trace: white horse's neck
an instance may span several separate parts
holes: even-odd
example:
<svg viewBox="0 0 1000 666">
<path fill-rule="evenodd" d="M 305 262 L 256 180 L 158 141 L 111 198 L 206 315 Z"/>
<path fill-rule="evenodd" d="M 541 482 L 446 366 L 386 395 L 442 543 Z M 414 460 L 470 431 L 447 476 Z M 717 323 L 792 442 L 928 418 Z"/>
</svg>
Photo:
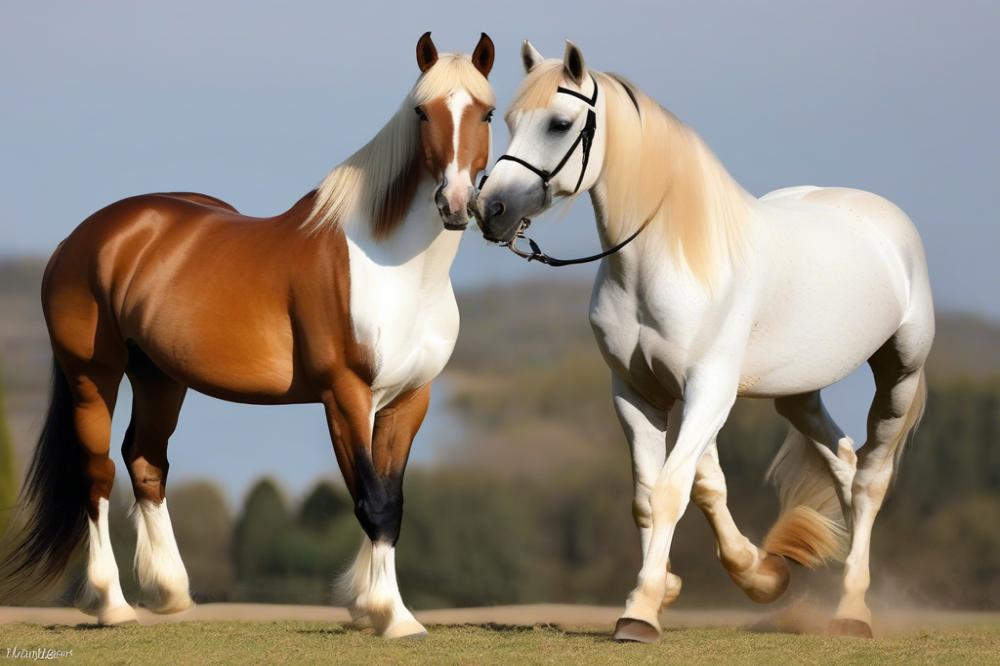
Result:
<svg viewBox="0 0 1000 666">
<path fill-rule="evenodd" d="M 710 292 L 730 277 L 745 254 L 754 234 L 756 199 L 736 183 L 696 135 L 683 128 L 688 134 L 683 150 L 676 150 L 674 146 L 644 145 L 642 150 L 667 154 L 680 161 L 667 166 L 657 165 L 656 158 L 649 160 L 643 155 L 633 157 L 637 162 L 661 166 L 663 173 L 657 172 L 657 190 L 645 192 L 646 204 L 635 207 L 634 212 L 622 214 L 620 206 L 609 205 L 609 201 L 622 200 L 622 193 L 610 189 L 617 186 L 615 179 L 607 177 L 608 164 L 590 191 L 599 235 L 605 248 L 615 245 L 631 235 L 648 221 L 648 226 L 625 248 L 611 256 L 607 263 L 611 270 L 608 277 L 640 279 L 640 275 L 651 271 L 662 277 L 666 272 L 673 278 Z M 666 122 L 680 123 L 670 117 Z"/>
</svg>

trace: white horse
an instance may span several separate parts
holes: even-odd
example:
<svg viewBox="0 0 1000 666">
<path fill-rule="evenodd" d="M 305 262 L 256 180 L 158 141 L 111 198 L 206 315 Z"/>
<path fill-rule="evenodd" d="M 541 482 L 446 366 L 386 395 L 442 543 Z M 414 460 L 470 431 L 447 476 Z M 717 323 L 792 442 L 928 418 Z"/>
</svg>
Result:
<svg viewBox="0 0 1000 666">
<path fill-rule="evenodd" d="M 786 188 L 757 199 L 745 192 L 690 129 L 623 78 L 586 69 L 580 49 L 568 42 L 563 60 L 546 60 L 526 41 L 522 53 L 527 76 L 507 116 L 512 141 L 479 194 L 477 213 L 485 239 L 507 245 L 517 241 L 531 217 L 547 209 L 555 199 L 589 190 L 604 248 L 619 248 L 600 263 L 589 314 L 602 353 L 611 370 L 615 407 L 631 447 L 635 482 L 634 515 L 641 534 L 643 564 L 614 634 L 624 640 L 655 640 L 660 633 L 658 611 L 679 592 L 679 580 L 667 570 L 671 539 L 690 497 L 706 512 L 719 538 L 721 558 L 733 577 L 753 597 L 767 601 L 783 592 L 788 574 L 778 553 L 812 566 L 836 554 L 846 530 L 850 536 L 841 597 L 831 629 L 839 633 L 870 636 L 871 613 L 864 600 L 869 584 L 869 546 L 872 527 L 907 439 L 921 416 L 926 394 L 923 369 L 934 335 L 932 297 L 922 245 L 914 225 L 898 207 L 877 195 L 853 189 L 809 187 Z M 761 552 L 740 534 L 725 508 L 725 486 L 714 443 L 737 396 L 770 398 L 793 427 L 770 470 L 781 496 L 781 513 Z M 869 414 L 866 444 L 857 451 L 824 408 L 819 392 L 868 360 L 877 388 Z"/>
</svg>

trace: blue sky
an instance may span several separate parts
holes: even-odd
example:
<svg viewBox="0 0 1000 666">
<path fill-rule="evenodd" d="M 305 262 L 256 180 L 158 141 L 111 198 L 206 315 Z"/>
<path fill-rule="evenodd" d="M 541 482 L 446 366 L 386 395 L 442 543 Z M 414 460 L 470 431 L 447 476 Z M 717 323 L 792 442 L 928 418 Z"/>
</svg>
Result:
<svg viewBox="0 0 1000 666">
<path fill-rule="evenodd" d="M 267 215 L 283 210 L 383 125 L 417 76 L 413 45 L 428 28 L 441 51 L 470 51 L 485 30 L 498 46 L 493 83 L 502 108 L 522 77 L 517 49 L 526 36 L 546 55 L 560 55 L 565 37 L 580 45 L 590 66 L 625 74 L 700 133 L 738 180 L 755 195 L 794 184 L 843 185 L 869 189 L 893 199 L 913 217 L 925 240 L 939 310 L 970 310 L 1000 319 L 997 190 L 1000 179 L 1000 39 L 1000 4 L 993 2 L 914 3 L 896 0 L 817 2 L 505 2 L 361 3 L 299 2 L 44 3 L 9 0 L 0 6 L 0 200 L 0 254 L 47 255 L 76 224 L 99 207 L 124 196 L 148 191 L 195 190 L 222 197 L 249 214 Z M 282 418 L 246 416 L 259 410 L 191 398 L 177 437 L 231 438 L 218 463 L 257 436 L 263 420 L 281 425 L 270 434 L 295 433 L 315 457 L 293 458 L 276 469 L 294 491 L 333 463 L 321 418 L 303 408 L 281 410 Z M 552 274 L 549 268 L 521 263 L 469 233 L 452 274 L 458 289 Z M 597 246 L 589 203 L 582 199 L 565 216 L 551 215 L 532 227 L 555 255 L 582 252 Z M 851 408 L 848 430 L 864 422 L 850 386 L 834 403 L 834 411 Z M 174 477 L 219 471 L 180 463 L 175 455 Z M 558 275 L 590 280 L 594 268 L 585 266 Z M 506 144 L 505 127 L 496 123 L 494 155 Z M 247 465 L 246 479 L 269 469 L 263 460 Z M 243 430 L 232 424 L 260 418 L 261 423 Z"/>
</svg>

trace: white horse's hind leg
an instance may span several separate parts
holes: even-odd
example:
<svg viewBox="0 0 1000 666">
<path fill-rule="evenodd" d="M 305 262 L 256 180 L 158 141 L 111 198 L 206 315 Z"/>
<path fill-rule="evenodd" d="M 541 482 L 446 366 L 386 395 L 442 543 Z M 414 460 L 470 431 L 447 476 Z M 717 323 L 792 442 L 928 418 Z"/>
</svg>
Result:
<svg viewBox="0 0 1000 666">
<path fill-rule="evenodd" d="M 83 612 L 97 616 L 100 625 L 114 625 L 138 621 L 135 611 L 125 600 L 120 584 L 118 568 L 113 553 L 110 537 L 108 516 L 109 501 L 103 498 L 98 501 L 98 515 L 96 520 L 92 519 L 88 520 L 88 561 L 86 573 L 86 582 L 78 601 L 78 606 Z"/>
<path fill-rule="evenodd" d="M 927 352 L 919 354 L 913 363 L 920 363 L 914 370 L 896 348 L 896 341 L 891 340 L 869 360 L 875 378 L 876 392 L 868 417 L 868 440 L 858 453 L 858 467 L 852 487 L 852 505 L 853 517 L 851 549 L 846 560 L 842 595 L 831 630 L 841 634 L 871 637 L 871 612 L 864 600 L 870 584 L 869 555 L 873 524 L 889 487 L 897 461 L 907 438 L 915 428 L 921 416 L 926 395 L 922 364 Z"/>
<path fill-rule="evenodd" d="M 165 498 L 159 503 L 144 499 L 138 501 L 135 510 L 135 518 L 137 533 L 137 544 L 135 556 L 135 566 L 140 586 L 140 598 L 143 606 L 154 612 L 164 614 L 179 612 L 190 608 L 193 604 L 189 591 L 189 579 L 175 540 Z"/>
<path fill-rule="evenodd" d="M 339 580 L 336 586 L 336 595 L 347 607 L 357 628 L 371 626 L 378 634 L 387 638 L 426 635 L 426 630 L 404 605 L 398 587 L 395 569 L 395 548 L 386 542 L 374 543 L 366 536 L 351 567 Z"/>
<path fill-rule="evenodd" d="M 815 452 L 826 464 L 845 519 L 850 520 L 851 514 L 851 488 L 856 468 L 856 458 L 853 441 L 839 427 L 826 409 L 819 391 L 809 393 L 779 398 L 775 400 L 776 410 L 800 433 L 811 443 Z"/>
<path fill-rule="evenodd" d="M 699 461 L 691 498 L 704 513 L 716 536 L 720 560 L 732 579 L 752 600 L 762 603 L 774 601 L 786 590 L 789 579 L 789 569 L 783 558 L 768 553 L 754 545 L 737 527 L 728 509 L 726 480 L 719 464 L 717 445 L 713 443 Z"/>
</svg>

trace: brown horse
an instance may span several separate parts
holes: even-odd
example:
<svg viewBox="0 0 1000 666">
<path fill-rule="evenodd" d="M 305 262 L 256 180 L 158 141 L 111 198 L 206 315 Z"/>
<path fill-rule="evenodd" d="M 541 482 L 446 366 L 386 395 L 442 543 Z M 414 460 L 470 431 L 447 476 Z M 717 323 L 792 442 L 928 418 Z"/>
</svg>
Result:
<svg viewBox="0 0 1000 666">
<path fill-rule="evenodd" d="M 137 502 L 137 572 L 144 606 L 166 614 L 191 606 L 188 579 L 171 528 L 166 506 L 167 446 L 188 388 L 225 400 L 258 404 L 323 403 L 336 456 L 367 538 L 341 589 L 356 621 L 370 623 L 382 636 L 404 636 L 425 631 L 402 603 L 395 578 L 394 553 L 402 515 L 402 479 L 411 443 L 426 413 L 431 380 L 445 367 L 458 333 L 458 312 L 448 274 L 474 197 L 473 179 L 487 164 L 494 96 L 487 79 L 495 56 L 491 39 L 483 33 L 472 56 L 438 54 L 428 32 L 417 43 L 418 80 L 398 111 L 376 137 L 328 175 L 320 187 L 274 218 L 250 218 L 211 196 L 184 193 L 152 194 L 121 200 L 91 215 L 55 250 L 44 275 L 41 298 L 55 358 L 50 408 L 24 491 L 25 524 L 1 567 L 10 593 L 50 582 L 63 570 L 84 534 L 89 535 L 87 578 L 80 605 L 105 625 L 134 621 L 137 616 L 122 594 L 108 530 L 108 505 L 115 469 L 109 455 L 111 418 L 122 376 L 127 376 L 134 392 L 131 419 L 122 448 Z"/>
</svg>

